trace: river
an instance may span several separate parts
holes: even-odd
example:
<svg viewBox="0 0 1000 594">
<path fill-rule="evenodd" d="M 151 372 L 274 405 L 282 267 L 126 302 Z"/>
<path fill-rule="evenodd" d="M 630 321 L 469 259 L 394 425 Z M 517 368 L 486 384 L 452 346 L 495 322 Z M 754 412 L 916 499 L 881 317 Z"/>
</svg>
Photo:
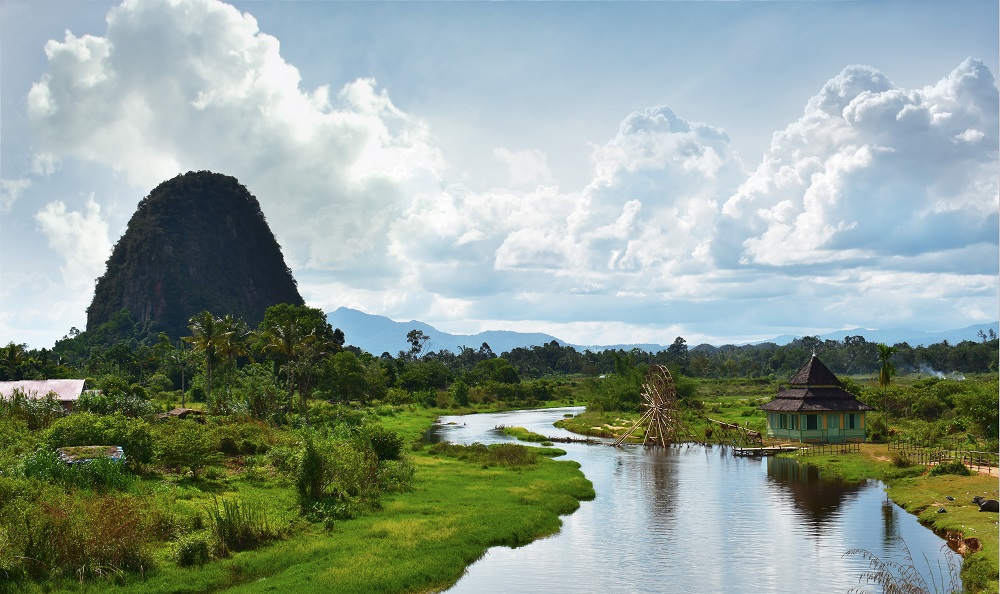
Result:
<svg viewBox="0 0 1000 594">
<path fill-rule="evenodd" d="M 881 588 L 858 581 L 869 564 L 859 556 L 844 556 L 849 549 L 864 549 L 884 560 L 909 565 L 903 543 L 933 592 L 948 583 L 948 558 L 959 568 L 962 559 L 945 546 L 945 541 L 918 523 L 917 519 L 887 499 L 880 481 L 853 483 L 820 479 L 815 469 L 789 459 L 736 457 L 729 448 L 694 445 L 657 448 L 559 443 L 568 454 L 560 459 L 576 460 L 596 490 L 596 498 L 564 518 L 561 532 L 520 548 L 494 547 L 469 569 L 449 593 L 694 593 L 844 593 L 859 586 L 878 593 Z M 515 442 L 494 427 L 519 426 L 547 436 L 575 436 L 552 425 L 557 419 L 584 409 L 572 408 L 442 417 L 431 437 L 461 444 Z"/>
</svg>

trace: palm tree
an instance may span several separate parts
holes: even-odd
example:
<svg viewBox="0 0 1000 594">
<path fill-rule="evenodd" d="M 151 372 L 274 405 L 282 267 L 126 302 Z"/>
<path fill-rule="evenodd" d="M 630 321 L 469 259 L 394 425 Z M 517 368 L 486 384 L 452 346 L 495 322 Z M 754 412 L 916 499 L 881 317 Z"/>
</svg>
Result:
<svg viewBox="0 0 1000 594">
<path fill-rule="evenodd" d="M 878 354 L 878 360 L 880 368 L 878 376 L 879 385 L 883 390 L 889 387 L 892 377 L 895 376 L 897 371 L 891 360 L 892 355 L 898 351 L 897 347 L 887 345 L 883 343 L 877 344 Z"/>
<path fill-rule="evenodd" d="M 263 353 L 275 353 L 284 364 L 279 363 L 286 371 L 286 388 L 289 403 L 291 402 L 294 392 L 294 379 L 295 367 L 293 363 L 296 352 L 297 345 L 303 338 L 303 334 L 297 324 L 290 320 L 280 320 L 270 324 L 262 331 L 263 345 Z"/>
<path fill-rule="evenodd" d="M 878 381 L 882 391 L 881 398 L 881 413 L 885 416 L 888 399 L 888 390 L 892 377 L 896 374 L 897 370 L 891 360 L 893 354 L 897 352 L 898 348 L 881 343 L 877 344 L 879 366 Z"/>
<path fill-rule="evenodd" d="M 200 351 L 204 354 L 206 381 L 206 399 L 211 403 L 212 373 L 222 354 L 228 349 L 227 343 L 231 335 L 227 330 L 222 319 L 217 318 L 206 310 L 190 318 L 189 325 L 192 335 L 182 339 L 192 344 L 196 351 Z"/>
</svg>

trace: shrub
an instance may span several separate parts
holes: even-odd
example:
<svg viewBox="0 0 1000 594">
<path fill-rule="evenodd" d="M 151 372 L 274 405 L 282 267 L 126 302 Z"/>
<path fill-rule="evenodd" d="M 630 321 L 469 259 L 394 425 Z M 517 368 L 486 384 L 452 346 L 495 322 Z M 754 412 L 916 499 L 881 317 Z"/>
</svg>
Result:
<svg viewBox="0 0 1000 594">
<path fill-rule="evenodd" d="M 15 389 L 9 399 L 0 398 L 0 416 L 23 421 L 27 424 L 29 429 L 36 430 L 48 427 L 57 419 L 65 416 L 67 412 L 55 398 L 54 394 L 50 393 L 40 398 L 31 397 L 21 389 Z"/>
<path fill-rule="evenodd" d="M 126 392 L 114 392 L 110 394 L 99 392 L 84 392 L 80 397 L 74 409 L 78 412 L 89 412 L 100 415 L 111 415 L 119 413 L 129 417 L 150 417 L 159 410 L 158 406 L 135 391 Z"/>
<path fill-rule="evenodd" d="M 175 540 L 172 546 L 172 558 L 180 567 L 190 567 L 196 565 L 200 566 L 205 564 L 209 559 L 209 542 L 207 537 L 202 533 L 187 533 L 180 536 Z"/>
<path fill-rule="evenodd" d="M 89 413 L 78 413 L 60 419 L 53 423 L 47 432 L 45 442 L 52 448 L 85 445 L 116 445 L 122 447 L 128 460 L 142 463 L 151 462 L 153 455 L 152 434 L 149 425 L 142 419 L 130 418 L 120 414 L 102 416 Z"/>
<path fill-rule="evenodd" d="M 403 444 L 403 439 L 395 432 L 385 428 L 380 425 L 368 425 L 362 431 L 363 436 L 380 461 L 395 460 L 399 460 L 402 454 Z"/>
<path fill-rule="evenodd" d="M 959 461 L 951 461 L 937 464 L 931 469 L 930 473 L 932 476 L 949 475 L 970 476 L 972 473 L 969 468 Z"/>
<path fill-rule="evenodd" d="M 269 432 L 265 424 L 259 423 L 236 423 L 217 427 L 215 431 L 219 449 L 223 452 L 230 455 L 244 455 L 263 454 L 269 449 L 268 438 Z"/>
<path fill-rule="evenodd" d="M 209 527 L 214 539 L 215 550 L 219 556 L 227 556 L 232 552 L 250 550 L 280 537 L 280 532 L 274 529 L 264 511 L 257 505 L 236 499 L 222 499 L 221 503 L 217 500 L 207 509 L 209 520 Z"/>
<path fill-rule="evenodd" d="M 222 456 L 218 451 L 218 445 L 214 437 L 204 425 L 190 420 L 171 420 L 157 426 L 157 436 L 156 459 L 157 463 L 180 472 L 188 470 L 195 475 L 204 468 L 221 463 Z"/>
<path fill-rule="evenodd" d="M 50 482 L 58 482 L 68 485 L 104 491 L 109 490 L 125 490 L 134 483 L 135 477 L 125 470 L 125 461 L 106 458 L 99 458 L 86 462 L 71 464 L 64 462 L 55 451 L 42 448 L 23 457 L 20 466 L 20 473 L 26 478 Z"/>
<path fill-rule="evenodd" d="M 77 578 L 117 576 L 123 571 L 138 571 L 150 566 L 151 560 L 147 545 L 148 521 L 145 501 L 130 496 L 110 495 L 83 497 L 76 493 L 69 494 L 58 492 L 41 498 L 29 504 L 5 510 L 5 520 L 9 526 L 18 526 L 19 530 L 12 530 L 7 533 L 10 538 L 4 544 L 4 553 L 20 561 L 18 569 L 22 575 L 38 577 L 73 576 Z"/>
<path fill-rule="evenodd" d="M 379 463 L 377 475 L 378 484 L 380 489 L 386 492 L 406 492 L 412 490 L 412 485 L 415 472 L 415 468 L 411 462 L 396 460 L 387 460 Z"/>
</svg>

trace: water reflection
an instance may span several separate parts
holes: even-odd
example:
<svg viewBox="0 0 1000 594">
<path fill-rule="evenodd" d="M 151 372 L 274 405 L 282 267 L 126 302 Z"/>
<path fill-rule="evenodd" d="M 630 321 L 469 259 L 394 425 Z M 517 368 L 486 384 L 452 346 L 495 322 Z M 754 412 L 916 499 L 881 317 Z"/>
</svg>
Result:
<svg viewBox="0 0 1000 594">
<path fill-rule="evenodd" d="M 868 486 L 867 481 L 855 482 L 836 479 L 821 479 L 818 468 L 811 465 L 799 464 L 795 459 L 772 457 L 768 457 L 766 461 L 768 480 L 789 492 L 796 507 L 805 517 L 806 522 L 816 530 L 822 530 L 824 524 L 837 520 L 840 516 L 840 510 L 845 503 L 856 498 L 860 492 Z"/>
<path fill-rule="evenodd" d="M 573 590 L 597 592 L 745 593 L 846 592 L 861 585 L 857 579 L 868 566 L 863 559 L 843 556 L 848 549 L 867 549 L 884 560 L 906 562 L 899 539 L 904 539 L 915 559 L 926 559 L 933 567 L 953 553 L 942 547 L 943 541 L 917 523 L 916 519 L 888 501 L 879 482 L 824 481 L 814 469 L 784 458 L 753 459 L 733 456 L 727 448 L 694 446 L 655 448 L 559 444 L 593 482 L 597 497 L 564 519 L 560 533 L 518 549 L 492 548 L 449 592 L 492 594 L 496 592 L 552 593 Z M 460 443 L 513 441 L 494 429 L 497 425 L 520 426 L 548 436 L 566 436 L 571 434 L 551 426 L 565 411 L 531 411 L 446 418 L 434 437 Z"/>
</svg>

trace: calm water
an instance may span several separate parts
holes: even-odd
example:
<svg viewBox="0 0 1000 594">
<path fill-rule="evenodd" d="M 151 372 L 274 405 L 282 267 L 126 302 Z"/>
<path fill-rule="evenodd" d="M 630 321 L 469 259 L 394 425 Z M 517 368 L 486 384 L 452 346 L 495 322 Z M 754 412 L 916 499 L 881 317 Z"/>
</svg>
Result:
<svg viewBox="0 0 1000 594">
<path fill-rule="evenodd" d="M 880 482 L 849 483 L 820 480 L 816 472 L 791 460 L 772 458 L 758 459 L 735 457 L 723 447 L 682 446 L 670 449 L 576 444 L 556 444 L 569 453 L 563 458 L 578 461 L 598 496 L 564 519 L 560 533 L 517 549 L 494 547 L 448 592 L 461 593 L 645 592 L 696 593 L 844 593 L 861 585 L 876 593 L 878 588 L 857 582 L 867 565 L 860 557 L 843 557 L 849 549 L 867 549 L 884 560 L 907 562 L 898 539 L 903 538 L 918 568 L 939 583 L 951 556 L 959 567 L 962 560 L 944 546 L 946 542 L 918 523 L 915 518 L 887 499 Z M 520 426 L 547 436 L 572 436 L 551 423 L 578 408 L 448 417 L 434 430 L 435 438 L 458 443 L 514 441 L 495 429 L 497 425 Z"/>
</svg>

